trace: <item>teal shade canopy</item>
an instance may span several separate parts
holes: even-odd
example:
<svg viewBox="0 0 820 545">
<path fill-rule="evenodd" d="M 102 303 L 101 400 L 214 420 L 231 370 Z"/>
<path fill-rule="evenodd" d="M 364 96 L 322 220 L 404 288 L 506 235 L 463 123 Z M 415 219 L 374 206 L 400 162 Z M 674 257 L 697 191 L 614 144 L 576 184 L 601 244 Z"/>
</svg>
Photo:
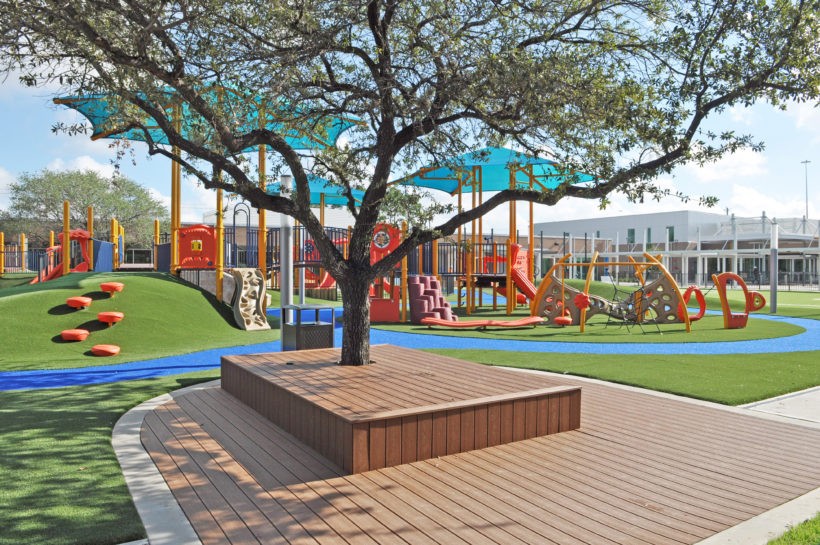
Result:
<svg viewBox="0 0 820 545">
<path fill-rule="evenodd" d="M 325 194 L 325 204 L 329 206 L 347 206 L 348 202 L 347 196 L 344 193 L 344 188 L 316 175 L 308 174 L 308 180 L 310 191 L 310 205 L 321 205 L 321 195 Z M 280 191 L 280 182 L 266 184 L 266 193 L 274 195 L 278 195 Z M 364 191 L 354 189 L 352 192 L 354 199 L 357 203 L 361 202 L 364 196 Z"/>
<path fill-rule="evenodd" d="M 169 145 L 169 140 L 156 121 L 134 106 L 126 106 L 112 95 L 100 94 L 91 94 L 82 96 L 54 98 L 54 102 L 76 110 L 88 119 L 93 126 L 92 141 L 103 138 L 124 139 L 144 142 L 150 140 L 157 144 Z M 313 150 L 335 145 L 341 133 L 356 124 L 356 119 L 337 117 L 327 119 L 312 118 L 308 115 L 291 115 L 298 112 L 286 112 L 284 104 L 276 104 L 267 109 L 280 108 L 287 118 L 299 118 L 299 126 L 305 129 L 286 128 L 284 124 L 268 115 L 267 129 L 284 136 L 289 145 L 298 150 Z M 187 103 L 182 103 L 180 110 L 181 131 L 184 138 L 205 141 L 213 130 L 201 117 L 193 112 Z M 236 115 L 235 121 L 238 134 L 246 133 L 260 126 L 259 116 L 262 109 L 254 106 L 260 101 L 243 100 L 235 93 L 230 94 L 236 104 L 242 106 L 242 113 Z M 228 112 L 231 104 L 225 97 L 225 93 L 219 94 L 219 100 L 216 92 L 205 93 L 206 99 L 225 104 L 225 108 Z M 168 118 L 172 117 L 173 94 L 168 92 L 168 106 L 158 108 L 167 112 Z M 135 119 L 139 120 L 140 127 L 136 127 Z M 257 148 L 253 147 L 243 151 L 250 151 Z"/>
<path fill-rule="evenodd" d="M 480 175 L 482 191 L 501 191 L 510 188 L 510 172 L 514 170 L 516 187 L 523 189 L 529 188 L 531 178 L 535 190 L 554 189 L 563 184 L 587 183 L 596 180 L 592 175 L 568 171 L 553 161 L 504 148 L 489 147 L 472 152 L 423 168 L 411 175 L 393 182 L 399 184 L 410 185 L 443 191 L 453 195 L 457 193 L 461 184 L 463 194 L 472 192 Z"/>
</svg>

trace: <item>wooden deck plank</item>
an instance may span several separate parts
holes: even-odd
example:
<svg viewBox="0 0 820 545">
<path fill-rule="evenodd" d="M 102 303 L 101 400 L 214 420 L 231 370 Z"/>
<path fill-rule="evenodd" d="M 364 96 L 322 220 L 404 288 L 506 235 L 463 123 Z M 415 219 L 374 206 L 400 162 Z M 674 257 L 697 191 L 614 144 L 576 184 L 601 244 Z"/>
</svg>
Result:
<svg viewBox="0 0 820 545">
<path fill-rule="evenodd" d="M 488 405 L 484 415 L 458 409 L 458 420 L 432 416 L 415 420 L 416 438 L 429 434 L 431 454 L 440 457 L 345 477 L 318 453 L 272 424 L 254 430 L 259 416 L 230 396 L 208 389 L 187 394 L 175 405 L 149 415 L 141 431 L 145 446 L 165 475 L 198 532 L 213 536 L 213 543 L 229 543 L 228 535 L 257 537 L 280 531 L 328 545 L 335 543 L 561 543 L 693 543 L 820 486 L 819 431 L 603 385 L 585 382 L 581 429 L 447 456 L 449 429 L 472 429 L 474 446 L 481 446 L 481 435 L 496 446 L 502 434 L 521 433 L 521 428 L 501 430 L 497 423 L 503 410 L 515 417 L 515 402 Z M 381 353 L 396 357 L 409 374 L 419 374 L 419 383 L 429 385 L 442 380 L 437 368 L 426 374 L 424 364 L 415 365 L 412 350 L 384 348 Z M 518 381 L 508 372 L 490 380 L 505 386 L 578 385 L 572 378 L 551 376 L 546 382 L 537 375 Z M 566 426 L 567 401 L 541 401 L 548 418 L 534 427 Z M 225 518 L 247 516 L 225 504 L 241 490 L 248 503 L 247 534 L 233 528 Z M 310 388 L 327 389 L 340 375 L 330 365 Z M 331 451 L 339 431 L 331 427 L 315 439 Z M 523 435 L 532 433 L 532 407 L 523 401 Z M 366 403 L 381 403 L 395 384 L 382 385 Z M 235 481 L 235 490 L 226 493 L 214 470 Z M 422 353 L 421 360 L 432 366 L 439 357 Z M 467 363 L 452 367 L 462 373 L 476 368 Z M 433 396 L 447 395 L 449 386 L 438 387 Z M 410 460 L 410 450 L 400 453 L 400 461 Z M 265 396 L 262 388 L 254 396 Z"/>
</svg>

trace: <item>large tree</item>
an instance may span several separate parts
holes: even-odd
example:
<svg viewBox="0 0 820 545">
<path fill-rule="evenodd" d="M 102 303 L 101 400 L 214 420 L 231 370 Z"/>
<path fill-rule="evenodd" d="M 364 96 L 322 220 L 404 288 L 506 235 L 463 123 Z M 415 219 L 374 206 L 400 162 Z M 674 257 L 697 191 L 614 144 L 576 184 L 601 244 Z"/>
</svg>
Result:
<svg viewBox="0 0 820 545">
<path fill-rule="evenodd" d="M 8 210 L 0 212 L 0 225 L 7 224 L 14 227 L 14 231 L 25 232 L 32 243 L 44 243 L 48 241 L 49 230 L 61 232 L 63 224 L 63 201 L 68 200 L 70 204 L 70 224 L 72 228 L 87 228 L 88 207 L 93 206 L 95 232 L 109 232 L 111 219 L 117 219 L 126 232 L 126 240 L 137 247 L 150 247 L 153 239 L 153 223 L 156 218 L 167 223 L 169 214 L 163 203 L 152 197 L 146 189 L 135 182 L 119 175 L 107 177 L 91 170 L 79 171 L 54 171 L 46 169 L 37 173 L 23 173 L 10 187 L 10 204 Z"/>
<path fill-rule="evenodd" d="M 176 148 L 160 145 L 149 130 L 144 133 L 150 152 L 179 160 L 209 188 L 221 188 L 241 195 L 255 206 L 287 214 L 305 225 L 322 254 L 323 264 L 337 280 L 344 300 L 343 364 L 364 364 L 369 358 L 368 284 L 419 244 L 454 232 L 459 226 L 512 199 L 554 205 L 566 197 L 606 200 L 611 191 L 621 191 L 635 199 L 660 193 L 651 180 L 683 163 L 709 161 L 744 146 L 761 146 L 746 135 L 704 132 L 702 125 L 709 116 L 732 106 L 748 106 L 761 99 L 780 106 L 789 101 L 818 99 L 818 1 L 775 0 L 412 0 L 0 0 L 3 60 L 32 86 L 59 80 L 70 93 L 106 93 L 120 98 L 121 128 L 144 128 L 148 117 Z M 582 185 L 567 183 L 552 191 L 508 190 L 495 194 L 476 209 L 456 212 L 438 226 L 416 222 L 399 249 L 373 266 L 369 261 L 370 234 L 389 200 L 388 183 L 397 171 L 498 142 L 511 142 L 532 153 L 547 150 L 568 169 L 592 173 L 598 182 Z M 332 244 L 309 207 L 306 165 L 342 186 L 367 188 L 362 203 L 348 205 L 356 219 L 346 259 Z M 296 192 L 272 197 L 259 188 L 240 152 L 263 143 L 293 175 Z M 358 119 L 346 146 L 318 149 L 307 162 L 285 136 L 320 133 L 331 119 L 341 117 Z M 185 123 L 175 123 L 173 112 L 184 112 Z M 260 111 L 271 123 L 256 122 Z"/>
</svg>

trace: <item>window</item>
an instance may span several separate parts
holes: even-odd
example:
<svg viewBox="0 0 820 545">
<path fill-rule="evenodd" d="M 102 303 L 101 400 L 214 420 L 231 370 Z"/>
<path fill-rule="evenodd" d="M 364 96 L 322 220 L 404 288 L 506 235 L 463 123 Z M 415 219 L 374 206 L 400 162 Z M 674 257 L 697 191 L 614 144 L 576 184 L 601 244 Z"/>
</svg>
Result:
<svg viewBox="0 0 820 545">
<path fill-rule="evenodd" d="M 675 239 L 674 230 L 674 226 L 667 226 L 667 238 L 668 242 L 673 242 Z"/>
<path fill-rule="evenodd" d="M 631 228 L 627 229 L 627 243 L 630 244 L 634 244 L 635 242 L 635 230 L 634 228 Z"/>
<path fill-rule="evenodd" d="M 646 231 L 646 244 L 648 245 L 652 243 L 652 233 L 651 228 L 647 228 Z"/>
</svg>

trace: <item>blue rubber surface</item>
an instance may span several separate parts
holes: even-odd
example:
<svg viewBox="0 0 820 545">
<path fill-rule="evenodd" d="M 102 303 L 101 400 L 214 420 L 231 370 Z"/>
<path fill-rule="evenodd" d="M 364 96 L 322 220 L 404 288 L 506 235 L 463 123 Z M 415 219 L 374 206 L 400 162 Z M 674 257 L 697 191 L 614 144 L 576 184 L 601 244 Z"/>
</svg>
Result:
<svg viewBox="0 0 820 545">
<path fill-rule="evenodd" d="M 376 329 L 371 330 L 371 344 L 390 344 L 412 348 L 436 348 L 501 350 L 529 352 L 611 354 L 706 354 L 775 353 L 820 350 L 820 321 L 777 316 L 757 315 L 751 318 L 786 322 L 805 328 L 806 332 L 793 336 L 771 339 L 730 342 L 694 343 L 573 343 L 501 340 L 477 337 L 454 337 L 450 336 L 393 332 Z M 221 355 L 275 352 L 280 351 L 280 341 L 207 350 L 194 353 L 106 366 L 48 370 L 0 372 L 0 391 L 49 388 L 97 384 L 150 378 L 198 371 L 219 369 Z M 335 332 L 335 346 L 341 346 L 341 328 L 337 325 Z"/>
</svg>

